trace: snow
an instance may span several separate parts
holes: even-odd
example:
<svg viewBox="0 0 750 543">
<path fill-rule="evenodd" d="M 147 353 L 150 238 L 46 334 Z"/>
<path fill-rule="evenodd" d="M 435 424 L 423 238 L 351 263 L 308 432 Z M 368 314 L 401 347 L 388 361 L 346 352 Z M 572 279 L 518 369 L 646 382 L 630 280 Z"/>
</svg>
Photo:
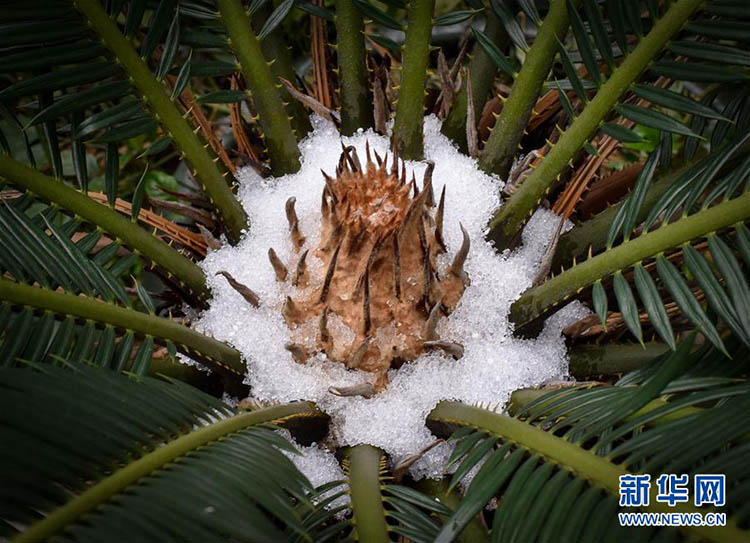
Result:
<svg viewBox="0 0 750 543">
<path fill-rule="evenodd" d="M 351 370 L 320 355 L 305 365 L 296 364 L 284 346 L 291 337 L 280 311 L 289 286 L 277 282 L 266 252 L 272 246 L 283 263 L 296 262 L 284 211 L 287 198 L 294 196 L 302 234 L 307 237 L 307 247 L 316 242 L 321 218 L 320 203 L 324 183 L 321 169 L 333 175 L 343 143 L 356 146 L 360 157 L 365 157 L 365 141 L 382 156 L 388 148 L 388 139 L 370 131 L 342 138 L 332 124 L 316 117 L 312 133 L 301 143 L 302 167 L 298 173 L 277 178 L 262 179 L 249 167 L 238 172 L 239 196 L 252 224 L 246 236 L 235 248 L 227 245 L 209 254 L 202 264 L 214 295 L 210 305 L 195 324 L 196 328 L 236 347 L 243 355 L 249 368 L 246 380 L 257 400 L 276 402 L 311 400 L 331 416 L 331 439 L 340 446 L 367 443 L 384 449 L 395 463 L 421 449 L 436 439 L 425 426 L 425 417 L 440 400 L 455 400 L 473 404 L 505 405 L 512 391 L 567 377 L 567 356 L 561 329 L 588 313 L 579 303 L 569 305 L 549 319 L 539 338 L 528 340 L 514 338 L 507 319 L 510 303 L 529 287 L 560 219 L 550 211 L 538 210 L 524 230 L 522 246 L 513 253 L 498 254 L 484 239 L 488 222 L 499 204 L 502 181 L 479 170 L 475 160 L 460 153 L 440 132 L 440 122 L 432 116 L 425 119 L 425 156 L 436 164 L 432 182 L 437 195 L 447 185 L 444 234 L 448 249 L 440 264 L 446 267 L 461 244 L 460 220 L 473 241 L 465 268 L 472 281 L 455 313 L 440 321 L 439 337 L 463 343 L 466 355 L 457 361 L 438 352 L 429 353 L 391 373 L 389 387 L 371 399 L 333 396 L 327 388 L 371 381 L 371 374 Z M 451 448 L 447 443 L 434 448 L 410 469 L 415 478 L 440 476 Z M 260 295 L 261 307 L 253 309 L 223 278 L 215 275 L 218 270 L 225 270 Z M 325 471 L 323 465 L 335 461 L 327 449 L 317 448 L 307 456 L 333 479 L 335 470 Z M 407 162 L 407 172 L 413 170 L 420 181 L 426 164 Z M 323 264 L 310 253 L 307 265 L 322 269 Z"/>
<path fill-rule="evenodd" d="M 297 454 L 285 451 L 282 453 L 290 458 L 297 468 L 308 480 L 312 484 L 313 488 L 317 488 L 324 484 L 334 481 L 344 481 L 346 477 L 334 455 L 323 444 L 313 444 L 306 447 L 297 443 L 288 430 L 281 429 L 277 431 L 293 445 L 298 452 Z M 337 498 L 327 505 L 328 508 L 335 508 L 349 503 L 349 496 L 345 494 Z M 339 485 L 320 496 L 320 499 L 325 499 L 346 490 L 345 486 Z"/>
</svg>

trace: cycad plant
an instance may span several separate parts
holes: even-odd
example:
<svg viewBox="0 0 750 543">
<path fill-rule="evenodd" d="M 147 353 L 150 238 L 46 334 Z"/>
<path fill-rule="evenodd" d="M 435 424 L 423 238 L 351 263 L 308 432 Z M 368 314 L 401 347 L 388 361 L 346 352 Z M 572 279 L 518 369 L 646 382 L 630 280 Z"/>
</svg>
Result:
<svg viewBox="0 0 750 543">
<path fill-rule="evenodd" d="M 0 535 L 19 541 L 340 541 L 746 541 L 750 536 L 747 361 L 750 347 L 750 137 L 750 12 L 744 0 L 410 0 L 216 0 L 9 0 L 0 7 L 0 198 L 0 366 L 0 457 Z M 300 170 L 300 143 L 313 125 L 332 124 L 345 136 L 372 129 L 392 141 L 387 157 L 344 146 L 336 172 L 325 172 L 319 233 L 304 231 L 292 198 L 284 210 L 294 254 L 289 262 L 268 250 L 276 279 L 297 289 L 283 304 L 281 319 L 291 327 L 315 321 L 313 343 L 288 343 L 289 355 L 302 365 L 319 356 L 375 375 L 369 385 L 330 389 L 333 394 L 372 397 L 388 387 L 389 376 L 429 351 L 456 360 L 465 354 L 459 338 L 439 337 L 438 321 L 448 319 L 472 284 L 463 266 L 472 245 L 463 226 L 442 224 L 446 195 L 432 188 L 433 163 L 418 182 L 403 162 L 424 159 L 424 118 L 437 115 L 443 133 L 495 180 L 504 200 L 485 229 L 497 252 L 516 250 L 529 217 L 541 207 L 556 213 L 560 222 L 532 285 L 508 309 L 517 336 L 532 337 L 555 311 L 576 298 L 594 312 L 564 329 L 573 381 L 516 391 L 507 407 L 440 402 L 426 418 L 430 431 L 453 447 L 443 479 L 415 481 L 407 470 L 420 454 L 394 465 L 380 449 L 362 444 L 336 450 L 345 478 L 315 488 L 293 463 L 296 453 L 280 428 L 306 444 L 323 441 L 333 448 L 327 414 L 310 402 L 269 405 L 230 401 L 253 395 L 244 383 L 249 363 L 238 350 L 191 327 L 213 297 L 200 260 L 225 244 L 236 245 L 254 228 L 236 195 L 235 173 L 249 167 L 260 184 Z M 725 474 L 727 526 L 621 527 L 617 485 L 622 475 Z M 642 512 L 708 512 L 690 502 L 670 506 L 658 500 L 655 486 Z M 222 274 L 249 307 L 269 303 L 227 271 Z M 446 257 L 445 229 L 460 228 L 464 242 Z M 334 317 L 356 331 L 346 348 Z M 393 321 L 405 340 L 378 340 Z"/>
</svg>

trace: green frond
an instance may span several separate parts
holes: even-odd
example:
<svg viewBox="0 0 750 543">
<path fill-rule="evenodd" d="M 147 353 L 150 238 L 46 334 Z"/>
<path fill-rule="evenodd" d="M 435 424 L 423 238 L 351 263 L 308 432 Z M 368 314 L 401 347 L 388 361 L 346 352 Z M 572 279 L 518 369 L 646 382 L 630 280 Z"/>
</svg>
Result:
<svg viewBox="0 0 750 543">
<path fill-rule="evenodd" d="M 45 367 L 40 371 L 4 368 L 0 373 L 2 411 L 0 431 L 4 445 L 0 494 L 5 522 L 2 530 L 15 541 L 38 541 L 53 538 L 68 541 L 91 541 L 109 539 L 114 532 L 130 540 L 173 538 L 212 541 L 228 537 L 240 541 L 284 541 L 289 533 L 305 533 L 299 505 L 313 508 L 306 497 L 312 490 L 309 483 L 281 451 L 294 451 L 287 441 L 266 426 L 294 418 L 317 416 L 315 409 L 305 403 L 273 407 L 254 412 L 238 413 L 219 401 L 179 382 L 142 378 L 136 379 L 76 364 L 70 369 Z"/>
<path fill-rule="evenodd" d="M 0 175 L 5 181 L 71 213 L 111 234 L 115 240 L 121 240 L 125 245 L 138 252 L 151 262 L 168 270 L 174 275 L 188 294 L 193 294 L 200 300 L 205 300 L 208 294 L 204 273 L 194 263 L 174 249 L 114 211 L 94 201 L 62 183 L 20 163 L 6 156 L 0 156 Z"/>
<path fill-rule="evenodd" d="M 535 41 L 529 50 L 522 68 L 515 78 L 510 96 L 504 103 L 502 112 L 496 121 L 495 126 L 480 156 L 480 166 L 490 172 L 497 173 L 503 178 L 507 176 L 525 127 L 553 62 L 558 40 L 563 39 L 569 25 L 569 7 L 563 0 L 551 3 L 550 10 L 538 31 Z M 493 7 L 497 6 L 501 12 L 507 9 L 499 2 L 492 2 Z M 519 35 L 517 31 L 510 35 Z M 572 7 L 580 2 L 573 2 Z"/>
<path fill-rule="evenodd" d="M 259 40 L 253 32 L 249 18 L 238 0 L 218 0 L 218 6 L 222 21 L 231 40 L 231 48 L 238 60 L 244 78 L 253 95 L 253 102 L 257 111 L 268 151 L 272 169 L 276 175 L 296 172 L 299 168 L 299 149 L 290 122 L 285 112 L 280 95 L 276 87 L 276 81 L 264 57 Z M 266 27 L 274 23 L 269 17 Z M 293 2 L 283 2 L 290 7 Z M 282 18 L 285 14 L 279 12 L 278 16 Z"/>
<path fill-rule="evenodd" d="M 30 21 L 46 20 L 51 16 L 55 24 L 67 25 L 70 30 L 58 36 L 45 32 L 43 40 L 32 35 L 7 42 L 8 47 L 0 58 L 0 69 L 4 74 L 31 72 L 30 76 L 2 90 L 0 100 L 25 103 L 26 128 L 40 125 L 44 127 L 46 150 L 50 156 L 56 177 L 62 178 L 62 155 L 68 142 L 71 146 L 74 171 L 79 187 L 86 193 L 90 175 L 86 160 L 86 150 L 89 145 L 120 143 L 135 137 L 154 134 L 158 122 L 185 155 L 224 220 L 229 238 L 238 240 L 246 223 L 244 213 L 232 194 L 223 170 L 214 162 L 214 156 L 195 133 L 173 100 L 175 93 L 166 88 L 166 78 L 176 57 L 180 31 L 180 11 L 175 2 L 161 2 L 155 10 L 146 9 L 145 2 L 131 2 L 122 32 L 96 0 L 74 3 L 59 1 L 51 2 L 60 11 L 50 10 L 47 4 L 30 6 L 17 24 L 22 27 Z M 175 89 L 185 88 L 191 74 L 189 60 L 178 73 Z M 110 200 L 114 200 L 119 184 L 110 171 L 107 187 Z M 140 54 L 135 48 L 131 38 L 146 23 Z M 164 49 L 154 73 L 149 64 L 156 47 L 162 44 Z M 60 118 L 70 120 L 69 131 L 57 125 Z M 91 36 L 90 27 L 96 31 L 96 36 Z M 100 110 L 92 116 L 92 110 Z"/>
<path fill-rule="evenodd" d="M 172 343 L 181 352 L 193 358 L 197 361 L 237 382 L 244 376 L 246 370 L 239 352 L 225 344 L 167 318 L 158 317 L 91 298 L 53 291 L 49 289 L 17 284 L 7 279 L 0 279 L 0 300 L 6 305 L 24 308 L 24 322 L 27 329 L 31 325 L 27 322 L 34 310 L 51 313 L 67 319 L 85 320 L 91 334 L 95 333 L 95 326 L 104 327 L 105 333 L 112 327 L 124 331 L 132 343 L 132 333 L 151 341 L 155 338 L 162 343 Z M 29 339 L 30 328 L 28 334 L 8 335 L 17 353 Z M 143 357 L 148 353 L 148 349 L 144 349 Z M 21 338 L 25 338 L 20 345 Z"/>
<path fill-rule="evenodd" d="M 662 300 L 663 295 L 648 272 L 641 263 L 655 257 L 657 273 L 662 285 L 692 323 L 700 328 L 717 347 L 722 348 L 722 340 L 683 276 L 664 255 L 681 247 L 692 279 L 697 280 L 711 307 L 731 329 L 747 342 L 748 330 L 741 315 L 741 306 L 748 290 L 746 275 L 740 261 L 715 233 L 725 236 L 724 230 L 732 227 L 743 228 L 742 223 L 748 220 L 748 192 L 738 194 L 739 182 L 746 174 L 748 161 L 744 160 L 715 185 L 712 195 L 697 208 L 697 201 L 726 162 L 741 146 L 746 136 L 736 142 L 728 144 L 687 170 L 653 202 L 644 220 L 643 208 L 647 191 L 659 154 L 652 154 L 630 196 L 613 214 L 609 228 L 607 250 L 569 269 L 525 293 L 511 307 L 511 319 L 519 325 L 527 323 L 570 297 L 583 288 L 614 275 L 615 296 L 626 323 L 636 337 L 641 338 L 641 325 L 631 287 L 621 274 L 633 267 L 635 286 L 652 323 L 663 341 L 673 346 L 674 334 Z M 659 228 L 649 230 L 657 217 L 671 217 L 677 209 L 684 209 L 681 220 L 674 222 L 665 221 Z M 707 237 L 711 251 L 711 264 L 692 245 Z M 594 288 L 594 305 L 606 308 L 606 294 L 603 288 Z M 631 234 L 643 220 L 642 231 L 638 237 L 630 239 Z M 618 245 L 614 245 L 622 232 L 625 239 Z M 717 256 L 721 257 L 721 265 L 713 266 Z M 604 320 L 607 309 L 598 312 Z"/>
<path fill-rule="evenodd" d="M 669 388 L 676 378 L 701 355 L 691 351 L 692 342 L 688 341 L 657 364 L 648 381 L 639 387 L 623 386 L 592 388 L 573 387 L 541 395 L 512 416 L 449 402 L 440 403 L 431 414 L 430 419 L 461 428 L 452 437 L 457 441 L 454 456 L 463 475 L 481 464 L 457 510 L 445 523 L 436 541 L 451 541 L 473 517 L 502 489 L 491 532 L 492 541 L 577 540 L 620 540 L 659 541 L 665 534 L 620 527 L 617 521 L 619 477 L 630 473 L 703 473 L 708 465 L 717 466 L 737 483 L 736 493 L 746 486 L 745 468 L 731 461 L 747 449 L 741 436 L 748 433 L 747 421 L 735 419 L 750 405 L 750 390 L 745 383 L 715 388 L 708 381 L 685 392 Z M 679 529 L 704 541 L 743 541 L 748 535 L 740 526 L 747 513 L 738 505 L 729 508 L 727 527 L 720 529 L 685 527 Z M 641 509 L 654 512 L 697 511 L 690 503 L 669 507 L 657 500 L 654 486 L 649 505 Z M 693 436 L 700 436 L 700 447 Z"/>
<path fill-rule="evenodd" d="M 614 2 L 618 9 L 613 10 L 609 18 L 619 45 L 622 58 L 607 77 L 600 69 L 594 48 L 594 42 L 605 50 L 598 50 L 602 58 L 608 61 L 610 40 L 604 36 L 598 7 L 588 4 L 587 14 L 590 19 L 588 30 L 577 13 L 572 19 L 575 23 L 572 28 L 580 57 L 597 92 L 541 163 L 529 176 L 522 185 L 501 208 L 492 220 L 490 237 L 501 250 L 514 244 L 521 229 L 539 202 L 574 156 L 617 106 L 619 112 L 627 117 L 665 131 L 699 136 L 699 134 L 663 113 L 650 109 L 620 104 L 622 97 L 656 58 L 662 54 L 672 38 L 682 30 L 683 26 L 702 6 L 701 0 L 680 0 L 672 3 L 664 13 L 652 13 L 653 25 L 649 32 L 643 35 L 639 13 L 630 13 L 632 6 L 624 10 L 633 17 L 621 17 L 620 8 L 631 4 Z M 564 50 L 562 50 L 563 63 L 580 99 L 586 101 L 586 92 Z M 630 31 L 637 35 L 637 45 L 633 50 L 628 50 L 626 35 Z M 588 32 L 594 33 L 592 42 Z M 684 109 L 684 103 L 680 102 L 680 110 Z"/>
</svg>

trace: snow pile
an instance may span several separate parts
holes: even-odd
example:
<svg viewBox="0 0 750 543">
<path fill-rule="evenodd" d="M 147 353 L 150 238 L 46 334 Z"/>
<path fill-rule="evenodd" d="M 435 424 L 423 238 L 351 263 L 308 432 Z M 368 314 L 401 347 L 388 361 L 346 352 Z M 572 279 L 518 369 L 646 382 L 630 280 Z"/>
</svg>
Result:
<svg viewBox="0 0 750 543">
<path fill-rule="evenodd" d="M 321 444 L 313 444 L 306 447 L 297 443 L 288 430 L 281 429 L 276 431 L 291 442 L 299 454 L 282 451 L 292 461 L 300 472 L 307 478 L 314 488 L 333 481 L 344 481 L 346 477 L 337 460 L 327 448 Z M 332 509 L 349 503 L 349 496 L 345 494 L 332 501 L 327 507 Z M 345 486 L 338 486 L 320 496 L 320 499 L 326 499 L 345 490 Z"/>
<path fill-rule="evenodd" d="M 295 261 L 284 209 L 286 200 L 294 195 L 302 234 L 308 238 L 307 245 L 316 244 L 321 218 L 320 204 L 324 181 L 321 169 L 333 175 L 343 143 L 356 146 L 360 157 L 365 157 L 365 141 L 382 156 L 388 148 L 388 139 L 370 132 L 342 138 L 332 124 L 316 118 L 312 134 L 301 143 L 302 167 L 298 173 L 274 179 L 262 179 L 249 168 L 239 172 L 240 198 L 250 218 L 250 232 L 237 247 L 226 246 L 209 254 L 203 263 L 214 297 L 209 309 L 202 314 L 195 327 L 241 350 L 248 365 L 247 381 L 256 399 L 280 402 L 311 400 L 332 417 L 332 437 L 339 446 L 368 443 L 383 449 L 397 462 L 435 440 L 425 426 L 425 418 L 438 401 L 446 399 L 503 406 L 512 390 L 566 377 L 567 359 L 561 328 L 586 314 L 582 305 L 571 305 L 549 319 L 542 334 L 536 340 L 513 339 L 507 318 L 510 305 L 531 283 L 559 219 L 549 211 L 537 211 L 523 233 L 523 246 L 512 254 L 498 255 L 484 239 L 489 218 L 498 206 L 501 182 L 478 169 L 476 161 L 458 152 L 451 142 L 440 134 L 440 122 L 434 118 L 425 119 L 425 156 L 436 164 L 432 182 L 437 195 L 446 184 L 444 234 L 449 253 L 440 257 L 446 267 L 461 244 L 460 220 L 473 241 L 465 268 L 472 281 L 455 313 L 439 322 L 439 337 L 464 344 L 465 356 L 457 361 L 439 352 L 430 353 L 390 374 L 390 386 L 375 398 L 342 398 L 327 393 L 330 386 L 352 385 L 370 377 L 319 356 L 304 365 L 296 364 L 284 347 L 291 335 L 280 313 L 288 287 L 277 282 L 266 252 L 272 246 L 283 262 Z M 450 449 L 447 444 L 435 448 L 411 468 L 415 477 L 440 475 Z M 216 272 L 224 269 L 261 296 L 261 308 L 253 308 Z M 407 162 L 407 172 L 414 170 L 421 185 L 425 164 Z M 328 453 L 317 448 L 313 453 L 319 464 Z M 324 266 L 311 253 L 307 266 Z"/>
</svg>

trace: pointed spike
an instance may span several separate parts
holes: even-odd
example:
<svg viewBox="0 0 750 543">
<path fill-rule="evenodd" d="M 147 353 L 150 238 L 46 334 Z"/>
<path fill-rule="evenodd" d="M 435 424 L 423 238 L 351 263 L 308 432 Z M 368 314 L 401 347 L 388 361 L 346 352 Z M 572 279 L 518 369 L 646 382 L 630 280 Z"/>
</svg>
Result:
<svg viewBox="0 0 750 543">
<path fill-rule="evenodd" d="M 363 279 L 363 288 L 364 292 L 363 299 L 363 314 L 364 330 L 365 336 L 369 334 L 371 326 L 370 301 L 369 271 L 369 262 L 366 267 Z"/>
<path fill-rule="evenodd" d="M 423 190 L 428 187 L 428 194 L 426 204 L 428 207 L 432 207 L 435 205 L 434 198 L 434 194 L 432 186 L 432 177 L 434 170 L 436 164 L 432 161 L 426 161 L 427 167 L 424 174 L 423 181 Z"/>
<path fill-rule="evenodd" d="M 349 151 L 351 160 L 354 168 L 356 168 L 356 171 L 362 172 L 363 171 L 360 159 L 359 159 L 356 147 L 351 146 L 346 149 Z"/>
<path fill-rule="evenodd" d="M 427 186 L 423 188 L 421 192 L 416 193 L 416 182 L 413 176 L 411 184 L 414 186 L 415 195 L 410 203 L 403 221 L 400 227 L 401 232 L 405 231 L 413 221 L 421 219 L 427 194 L 428 194 L 431 189 L 431 180 L 428 180 Z"/>
<path fill-rule="evenodd" d="M 412 178 L 410 183 L 413 188 L 413 198 L 415 199 L 417 198 L 419 193 L 417 187 L 416 180 L 414 172 L 412 172 Z"/>
<path fill-rule="evenodd" d="M 334 179 L 329 176 L 326 172 L 321 169 L 322 174 L 323 174 L 328 194 L 331 196 L 332 202 L 334 205 L 338 203 L 338 198 L 333 187 Z"/>
<path fill-rule="evenodd" d="M 380 156 L 376 150 L 373 150 L 373 151 L 378 167 L 382 166 L 383 162 L 382 158 Z"/>
<path fill-rule="evenodd" d="M 286 216 L 290 230 L 291 230 L 294 224 L 298 222 L 298 220 L 295 209 L 296 198 L 293 196 L 286 201 L 285 206 L 285 210 Z"/>
<path fill-rule="evenodd" d="M 437 339 L 436 328 L 441 315 L 441 306 L 442 300 L 438 300 L 434 305 L 429 314 L 428 319 L 425 326 L 425 336 L 426 340 L 433 340 Z"/>
<path fill-rule="evenodd" d="M 375 393 L 375 388 L 372 384 L 366 383 L 362 383 L 344 387 L 330 387 L 328 390 L 331 394 L 342 397 L 349 397 L 360 396 L 366 398 L 371 398 Z"/>
<path fill-rule="evenodd" d="M 301 234 L 298 221 L 292 225 L 291 232 L 291 237 L 293 245 L 296 251 L 299 251 L 303 246 L 305 242 L 306 238 Z"/>
<path fill-rule="evenodd" d="M 398 236 L 394 234 L 393 239 L 394 263 L 393 276 L 394 274 L 394 287 L 396 299 L 399 300 L 401 299 L 401 274 L 400 253 Z"/>
<path fill-rule="evenodd" d="M 284 348 L 289 351 L 296 363 L 300 364 L 304 364 L 308 357 L 308 354 L 304 346 L 296 343 L 287 343 Z"/>
<path fill-rule="evenodd" d="M 349 159 L 346 146 L 341 141 L 342 152 L 339 159 L 338 166 L 339 173 L 342 173 L 348 171 L 348 163 Z"/>
<path fill-rule="evenodd" d="M 425 290 L 424 294 L 427 307 L 430 305 L 430 299 L 432 280 L 433 277 L 430 256 L 430 251 L 426 236 L 423 220 L 419 220 L 418 234 L 419 234 L 421 250 L 423 258 L 423 263 L 422 267 L 424 284 L 425 284 Z"/>
<path fill-rule="evenodd" d="M 368 168 L 372 165 L 371 150 L 370 152 L 369 140 L 366 140 L 366 146 L 365 144 L 367 162 L 367 166 Z"/>
<path fill-rule="evenodd" d="M 464 356 L 464 347 L 460 343 L 449 341 L 436 340 L 434 341 L 425 341 L 423 345 L 427 348 L 438 348 L 451 355 L 454 359 L 458 360 Z"/>
<path fill-rule="evenodd" d="M 286 280 L 288 273 L 286 266 L 280 260 L 273 248 L 268 248 L 268 256 L 271 264 L 274 269 L 277 281 L 282 282 Z"/>
<path fill-rule="evenodd" d="M 330 334 L 328 330 L 328 320 L 329 306 L 325 306 L 321 314 L 319 321 L 319 327 L 320 339 L 321 343 L 325 348 L 329 343 L 331 339 Z"/>
<path fill-rule="evenodd" d="M 355 369 L 359 367 L 366 354 L 368 350 L 371 338 L 367 336 L 360 344 L 354 353 L 351 360 L 346 363 L 347 367 L 351 369 Z"/>
<path fill-rule="evenodd" d="M 357 155 L 356 154 L 356 150 L 354 146 L 345 146 L 343 142 L 341 144 L 343 151 L 341 156 L 341 160 L 343 160 L 345 165 L 350 168 L 354 172 L 361 171 L 361 164 Z"/>
<path fill-rule="evenodd" d="M 331 281 L 333 277 L 340 248 L 342 243 L 340 241 L 333 254 L 327 270 L 325 277 L 324 282 L 319 300 L 322 304 L 326 301 Z"/>
<path fill-rule="evenodd" d="M 287 295 L 284 304 L 282 308 L 282 314 L 287 322 L 287 324 L 296 322 L 300 316 L 300 312 L 297 306 L 294 302 L 291 297 Z"/>
<path fill-rule="evenodd" d="M 453 261 L 449 269 L 449 272 L 459 278 L 466 284 L 468 277 L 463 268 L 466 259 L 470 248 L 470 239 L 467 232 L 460 222 L 460 226 L 463 236 L 462 244 L 455 256 Z"/>
<path fill-rule="evenodd" d="M 309 249 L 303 252 L 297 264 L 294 276 L 292 281 L 292 285 L 296 287 L 306 282 L 304 278 L 306 271 L 306 259 L 309 252 Z"/>
<path fill-rule="evenodd" d="M 402 186 L 406 184 L 407 175 L 406 172 L 406 166 L 405 162 L 402 161 L 402 165 L 400 181 L 400 185 Z"/>
<path fill-rule="evenodd" d="M 438 244 L 440 246 L 441 252 L 446 252 L 447 250 L 444 240 L 443 233 L 443 223 L 445 203 L 446 186 L 444 184 L 441 195 L 435 219 L 436 224 L 435 229 L 435 237 Z"/>
<path fill-rule="evenodd" d="M 236 291 L 242 295 L 245 300 L 256 308 L 260 306 L 260 298 L 252 290 L 243 284 L 235 280 L 229 272 L 221 270 L 216 272 L 216 275 L 222 275 Z"/>
<path fill-rule="evenodd" d="M 330 210 L 328 202 L 328 194 L 327 196 L 328 190 L 325 186 L 322 192 L 321 205 L 321 213 L 324 218 L 327 218 Z"/>
</svg>

